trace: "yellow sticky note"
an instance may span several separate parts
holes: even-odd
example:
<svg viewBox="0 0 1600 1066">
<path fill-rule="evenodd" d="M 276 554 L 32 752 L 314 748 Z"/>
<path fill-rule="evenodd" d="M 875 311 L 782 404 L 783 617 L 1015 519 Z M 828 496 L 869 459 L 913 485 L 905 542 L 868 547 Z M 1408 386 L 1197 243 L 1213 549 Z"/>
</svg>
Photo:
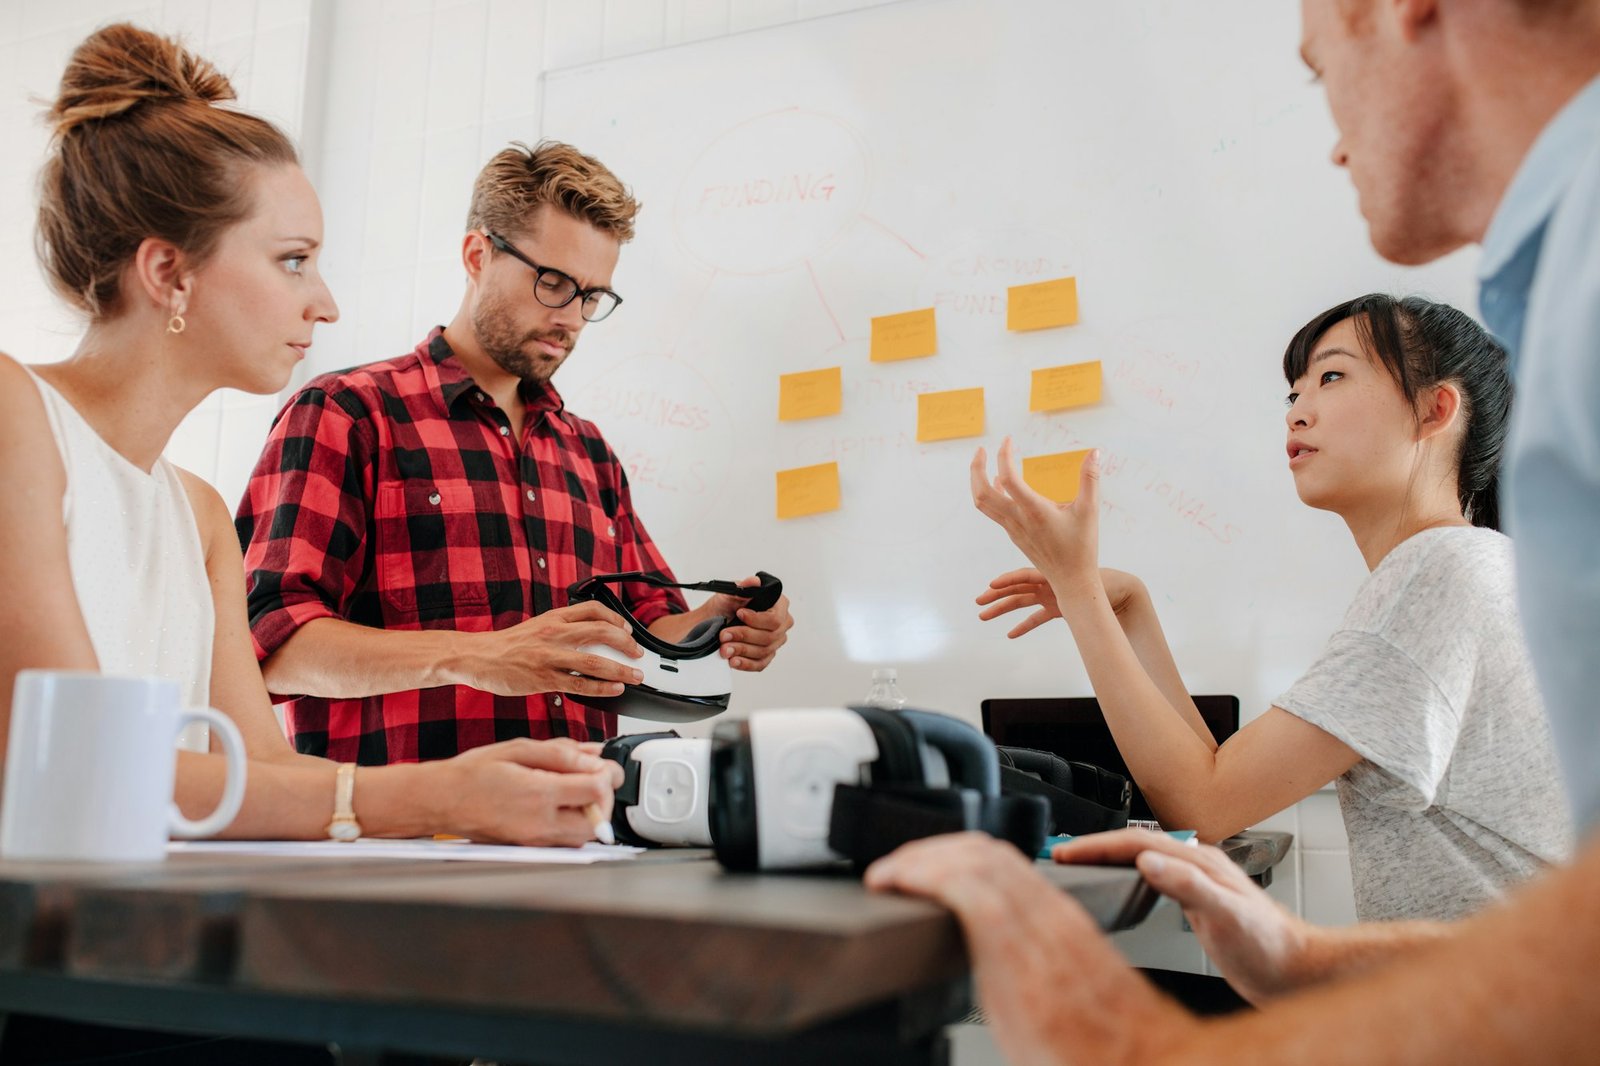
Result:
<svg viewBox="0 0 1600 1066">
<path fill-rule="evenodd" d="M 1022 473 L 1024 481 L 1036 491 L 1050 499 L 1060 503 L 1070 503 L 1078 495 L 1081 467 L 1090 453 L 1089 449 L 1022 458 Z"/>
<path fill-rule="evenodd" d="M 937 353 L 937 336 L 935 310 L 931 308 L 871 318 L 870 360 L 876 362 L 892 361 L 929 356 Z"/>
<path fill-rule="evenodd" d="M 841 368 L 835 367 L 816 371 L 780 375 L 779 420 L 785 421 L 805 419 L 838 414 L 842 407 L 842 379 Z"/>
<path fill-rule="evenodd" d="M 776 472 L 776 507 L 778 520 L 837 510 L 840 505 L 840 487 L 837 461 L 780 471 Z"/>
<path fill-rule="evenodd" d="M 918 395 L 918 417 L 917 440 L 923 442 L 978 436 L 984 432 L 984 389 L 976 388 L 922 393 Z"/>
<path fill-rule="evenodd" d="M 1102 368 L 1099 360 L 1032 371 L 1029 411 L 1049 411 L 1097 403 L 1101 400 Z"/>
<path fill-rule="evenodd" d="M 1013 286 L 1008 289 L 1007 330 L 1029 330 L 1075 324 L 1078 320 L 1078 300 L 1075 276 L 1032 284 Z"/>
</svg>

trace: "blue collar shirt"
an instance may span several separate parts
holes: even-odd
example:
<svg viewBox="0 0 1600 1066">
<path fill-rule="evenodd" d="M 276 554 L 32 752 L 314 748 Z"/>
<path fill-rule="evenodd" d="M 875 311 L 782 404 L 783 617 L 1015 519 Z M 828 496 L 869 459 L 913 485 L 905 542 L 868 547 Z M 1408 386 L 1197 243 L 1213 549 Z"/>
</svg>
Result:
<svg viewBox="0 0 1600 1066">
<path fill-rule="evenodd" d="M 1502 468 L 1502 514 L 1514 544 L 1520 611 L 1533 665 L 1546 703 L 1577 826 L 1582 832 L 1600 827 L 1600 77 L 1571 100 L 1543 130 L 1517 172 L 1488 229 L 1479 272 L 1481 310 L 1488 327 L 1508 346 L 1517 380 L 1508 452 Z"/>
</svg>

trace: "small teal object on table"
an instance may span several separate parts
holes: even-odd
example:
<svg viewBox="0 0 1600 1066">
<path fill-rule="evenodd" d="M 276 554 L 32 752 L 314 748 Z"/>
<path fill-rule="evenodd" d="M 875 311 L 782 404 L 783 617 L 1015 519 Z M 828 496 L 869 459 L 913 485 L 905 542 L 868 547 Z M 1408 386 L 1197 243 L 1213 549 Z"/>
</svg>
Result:
<svg viewBox="0 0 1600 1066">
<path fill-rule="evenodd" d="M 1056 835 L 1047 837 L 1037 856 L 1040 859 L 1050 859 L 1053 848 L 1057 845 L 1077 839 L 1072 835 Z M 1169 837 L 1182 842 L 1193 842 L 1196 837 L 1196 830 L 1177 830 L 1166 832 Z"/>
</svg>

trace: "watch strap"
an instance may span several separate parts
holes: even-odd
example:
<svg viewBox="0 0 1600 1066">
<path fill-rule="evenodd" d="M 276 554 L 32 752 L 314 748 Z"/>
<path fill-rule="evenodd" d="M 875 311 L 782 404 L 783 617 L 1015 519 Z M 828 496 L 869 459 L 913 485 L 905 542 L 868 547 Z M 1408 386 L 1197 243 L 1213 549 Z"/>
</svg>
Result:
<svg viewBox="0 0 1600 1066">
<path fill-rule="evenodd" d="M 328 827 L 328 835 L 332 840 L 353 841 L 361 836 L 361 828 L 353 810 L 353 800 L 356 763 L 343 763 L 337 767 L 335 779 L 334 812 Z"/>
</svg>

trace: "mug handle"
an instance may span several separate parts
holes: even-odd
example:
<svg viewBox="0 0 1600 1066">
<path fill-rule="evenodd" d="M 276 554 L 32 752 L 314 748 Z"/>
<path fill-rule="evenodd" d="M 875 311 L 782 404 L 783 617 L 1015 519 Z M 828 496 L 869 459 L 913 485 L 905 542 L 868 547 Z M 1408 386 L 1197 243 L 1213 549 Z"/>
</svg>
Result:
<svg viewBox="0 0 1600 1066">
<path fill-rule="evenodd" d="M 180 715 L 180 727 L 195 719 L 207 722 L 219 735 L 228 764 L 223 793 L 216 809 L 208 816 L 197 821 L 185 818 L 174 802 L 169 809 L 169 829 L 174 838 L 193 838 L 211 836 L 226 828 L 237 815 L 244 797 L 247 767 L 245 750 L 241 734 L 233 721 L 216 710 L 208 708 L 189 708 Z"/>
</svg>

